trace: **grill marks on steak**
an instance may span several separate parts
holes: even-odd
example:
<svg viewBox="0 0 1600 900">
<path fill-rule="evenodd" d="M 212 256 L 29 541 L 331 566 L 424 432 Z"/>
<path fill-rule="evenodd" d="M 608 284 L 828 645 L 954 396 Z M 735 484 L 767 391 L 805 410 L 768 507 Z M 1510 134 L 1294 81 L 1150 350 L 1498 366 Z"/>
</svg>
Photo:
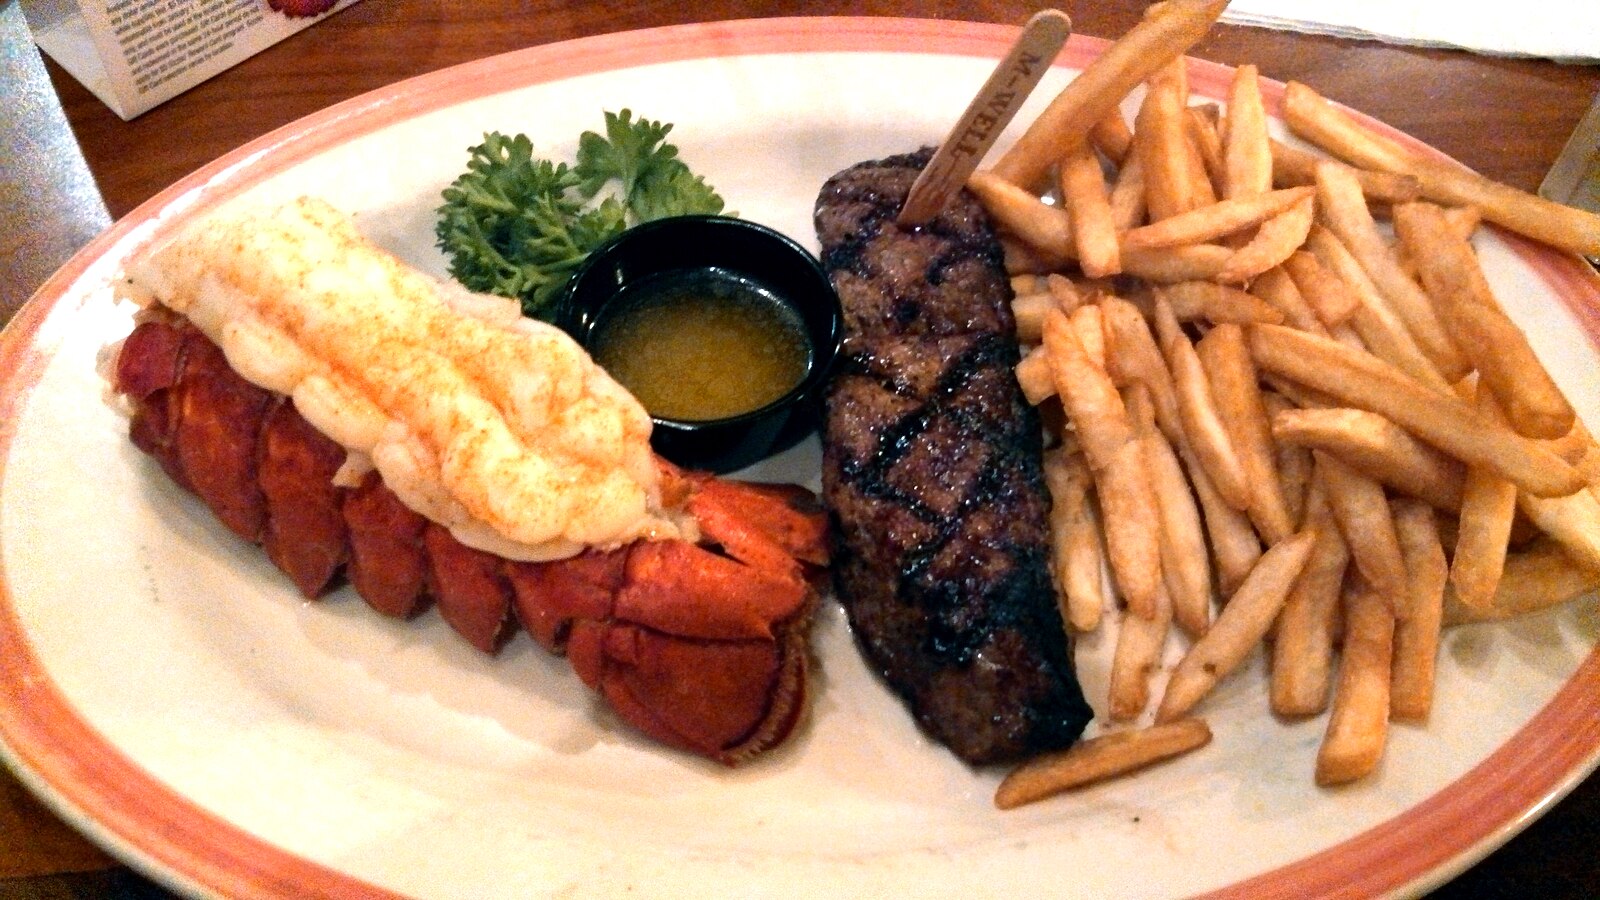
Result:
<svg viewBox="0 0 1600 900">
<path fill-rule="evenodd" d="M 1008 303 L 987 302 L 984 298 L 1008 296 L 1009 283 L 1004 274 L 1002 253 L 982 209 L 969 198 L 954 204 L 933 221 L 914 231 L 902 231 L 892 224 L 906 193 L 928 157 L 925 152 L 857 166 L 839 173 L 825 185 L 816 210 L 815 224 L 823 250 L 822 260 L 843 303 L 846 334 L 957 334 L 981 331 L 1009 333 L 1015 328 Z"/>
<path fill-rule="evenodd" d="M 965 193 L 929 225 L 907 233 L 892 221 L 926 157 L 926 152 L 857 165 L 829 179 L 819 198 L 815 219 L 826 266 L 845 307 L 847 339 L 827 401 L 823 494 L 843 536 L 834 567 L 838 591 L 867 659 L 908 703 L 921 726 L 970 763 L 993 762 L 1072 743 L 1091 717 L 1075 675 L 1048 570 L 1048 498 L 1042 477 L 1040 428 L 1036 413 L 1023 399 L 1012 370 L 1018 359 L 1001 251 L 979 205 Z"/>
</svg>

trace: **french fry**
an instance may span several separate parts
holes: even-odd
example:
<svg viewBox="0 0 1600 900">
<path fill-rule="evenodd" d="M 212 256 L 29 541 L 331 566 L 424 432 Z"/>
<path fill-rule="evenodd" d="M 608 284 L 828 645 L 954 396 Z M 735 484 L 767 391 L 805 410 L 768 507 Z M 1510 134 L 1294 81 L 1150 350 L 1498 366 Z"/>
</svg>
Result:
<svg viewBox="0 0 1600 900">
<path fill-rule="evenodd" d="M 1421 185 L 1414 176 L 1361 168 L 1352 170 L 1361 186 L 1364 195 L 1369 203 L 1395 204 L 1415 200 L 1421 196 Z M 1273 140 L 1271 142 L 1273 186 L 1285 187 L 1315 184 L 1315 165 L 1324 158 L 1313 153 Z"/>
<path fill-rule="evenodd" d="M 1040 292 L 1045 290 L 1043 280 L 1039 275 L 1031 274 L 1013 276 L 1010 280 L 1013 296 L 1021 296 Z"/>
<path fill-rule="evenodd" d="M 1542 498 L 1519 492 L 1518 507 L 1538 529 L 1559 543 L 1576 562 L 1592 570 L 1600 572 L 1600 497 L 1587 490 L 1580 490 L 1566 496 Z"/>
<path fill-rule="evenodd" d="M 1404 613 L 1408 588 L 1407 574 L 1390 505 L 1380 485 L 1346 465 L 1336 457 L 1323 451 L 1313 451 L 1319 479 L 1325 489 L 1330 509 L 1348 546 L 1355 565 L 1374 592 L 1393 608 L 1398 616 Z"/>
<path fill-rule="evenodd" d="M 1480 176 L 1455 164 L 1417 156 L 1399 144 L 1366 128 L 1304 84 L 1290 81 L 1284 94 L 1284 116 L 1291 130 L 1339 158 L 1358 166 L 1414 176 L 1419 183 L 1423 196 L 1440 204 L 1478 207 L 1484 219 L 1553 246 L 1589 256 L 1600 256 L 1600 216 L 1547 200 Z"/>
<path fill-rule="evenodd" d="M 1440 208 L 1427 202 L 1397 205 L 1393 211 L 1395 229 L 1416 263 L 1422 281 L 1442 319 L 1459 336 L 1462 351 L 1479 373 L 1479 386 L 1494 393 L 1510 425 L 1519 433 L 1529 437 L 1552 439 L 1568 434 L 1576 417 L 1573 409 L 1538 359 L 1523 332 L 1504 313 L 1495 300 L 1470 244 L 1455 234 Z"/>
<path fill-rule="evenodd" d="M 1334 408 L 1338 406 L 1338 402 L 1330 396 L 1275 373 L 1262 370 L 1258 366 L 1264 387 L 1283 396 L 1295 408 Z"/>
<path fill-rule="evenodd" d="M 1032 405 L 1037 406 L 1056 394 L 1055 386 L 1047 352 L 1043 346 L 1035 346 L 1024 355 L 1015 368 L 1014 373 L 1026 399 Z M 1106 338 L 1100 307 L 1093 305 L 1080 305 L 1071 310 L 1070 321 L 1090 359 L 1098 366 L 1104 368 L 1106 364 Z M 1029 329 L 1037 327 L 1042 338 L 1043 316 L 1052 309 L 1065 312 L 1064 303 L 1050 302 L 1043 309 L 1031 308 L 1018 313 L 1018 334 L 1020 342 Z M 1070 282 L 1053 274 L 1052 279 L 1058 278 L 1066 291 L 1075 291 Z M 1069 296 L 1077 299 L 1076 294 L 1055 293 L 1056 297 Z M 1035 321 L 1025 323 L 1021 316 L 1025 314 Z"/>
<path fill-rule="evenodd" d="M 1066 313 L 1072 313 L 1087 301 L 1083 294 L 1071 280 L 1058 273 L 1050 273 L 1045 278 L 1046 288 L 1061 310 Z"/>
<path fill-rule="evenodd" d="M 1410 258 L 1418 276 L 1444 317 L 1446 304 L 1453 305 L 1458 302 L 1498 305 L 1478 263 L 1467 236 L 1460 234 L 1443 207 L 1424 200 L 1393 205 L 1390 211 L 1400 251 Z"/>
<path fill-rule="evenodd" d="M 1184 112 L 1184 94 L 1177 78 L 1152 78 L 1133 125 L 1138 136 L 1134 146 L 1144 173 L 1147 210 L 1152 221 L 1159 221 L 1187 211 L 1198 205 L 1189 162 L 1191 150 L 1186 132 Z"/>
<path fill-rule="evenodd" d="M 1069 318 L 1057 310 L 1047 313 L 1042 327 L 1045 351 L 1057 384 L 1057 394 L 1070 385 L 1073 401 L 1068 406 L 1068 412 L 1073 415 L 1076 433 L 1092 471 L 1104 469 L 1120 449 L 1133 438 L 1123 404 L 1108 376 L 1090 358 Z M 1062 394 L 1064 404 L 1068 402 L 1068 395 Z"/>
<path fill-rule="evenodd" d="M 1407 609 L 1395 625 L 1391 679 L 1390 716 L 1396 720 L 1412 722 L 1426 721 L 1431 709 L 1434 693 L 1436 660 L 1440 638 L 1444 591 L 1448 575 L 1448 568 L 1433 509 L 1420 501 L 1399 500 L 1394 503 L 1394 519 L 1408 575 Z"/>
<path fill-rule="evenodd" d="M 1276 466 L 1286 507 L 1297 528 L 1305 519 L 1305 508 L 1312 481 L 1313 462 L 1310 449 L 1278 440 L 1273 436 L 1276 449 Z M 1278 414 L 1296 408 L 1292 402 L 1279 393 L 1272 391 L 1263 393 L 1263 401 L 1267 411 L 1269 423 L 1274 422 Z"/>
<path fill-rule="evenodd" d="M 1481 607 L 1467 607 L 1453 591 L 1446 593 L 1445 624 L 1450 626 L 1508 619 L 1541 611 L 1600 589 L 1600 573 L 1578 564 L 1555 542 L 1541 537 L 1527 548 L 1507 555 L 1503 573 L 1491 602 Z"/>
<path fill-rule="evenodd" d="M 1580 473 L 1553 453 L 1505 428 L 1487 422 L 1460 398 L 1432 391 L 1381 360 L 1328 339 L 1281 326 L 1251 325 L 1246 327 L 1252 353 L 1260 370 L 1280 374 L 1351 406 L 1382 414 L 1414 435 L 1470 465 L 1489 467 L 1534 496 L 1565 496 L 1585 486 Z"/>
<path fill-rule="evenodd" d="M 1215 277 L 1222 283 L 1243 283 L 1280 264 L 1304 243 L 1312 223 L 1314 206 L 1311 198 L 1305 198 L 1264 222 L 1250 241 L 1235 251 Z"/>
<path fill-rule="evenodd" d="M 1236 251 L 1214 244 L 1204 243 L 1156 250 L 1122 249 L 1121 260 L 1124 273 L 1138 277 L 1150 282 L 1161 284 L 1212 279 L 1218 277 L 1233 257 Z"/>
<path fill-rule="evenodd" d="M 1156 331 L 1176 389 L 1181 422 L 1188 442 L 1205 468 L 1218 492 L 1230 506 L 1242 511 L 1249 508 L 1251 496 L 1243 466 L 1218 410 L 1212 390 L 1196 351 L 1186 335 L 1182 332 L 1169 306 L 1158 296 L 1156 302 Z"/>
<path fill-rule="evenodd" d="M 969 176 L 967 186 L 997 223 L 998 227 L 1009 232 L 1044 254 L 1047 259 L 1073 259 L 1075 245 L 1070 217 L 1067 212 L 1057 207 L 1046 205 L 1036 196 L 987 172 L 978 171 Z"/>
<path fill-rule="evenodd" d="M 1329 328 L 1344 324 L 1362 307 L 1361 298 L 1339 277 L 1325 268 L 1313 253 L 1301 250 L 1294 253 L 1284 262 L 1283 268 L 1294 281 L 1301 294 L 1316 313 L 1320 321 Z"/>
<path fill-rule="evenodd" d="M 1284 499 L 1276 465 L 1275 447 L 1255 368 L 1239 325 L 1219 324 L 1210 330 L 1195 346 L 1232 446 L 1240 461 L 1250 496 L 1246 511 L 1267 544 L 1274 544 L 1291 536 L 1296 531 Z"/>
<path fill-rule="evenodd" d="M 1588 256 L 1600 256 L 1600 216 L 1582 209 L 1557 203 L 1489 179 L 1465 169 L 1431 161 L 1416 165 L 1411 173 L 1421 182 L 1423 196 L 1440 203 L 1456 205 L 1469 205 L 1479 209 L 1483 219 L 1551 246 Z"/>
<path fill-rule="evenodd" d="M 1399 368 L 1421 383 L 1441 392 L 1450 390 L 1450 385 L 1424 353 L 1398 315 L 1383 297 L 1355 258 L 1333 233 L 1320 226 L 1314 226 L 1308 236 L 1308 246 L 1323 266 L 1338 276 L 1360 302 L 1350 319 L 1363 341 L 1374 354 Z"/>
<path fill-rule="evenodd" d="M 1167 639 L 1173 614 L 1170 597 L 1164 584 L 1159 586 L 1153 615 L 1146 617 L 1139 616 L 1131 609 L 1124 610 L 1118 621 L 1117 636 L 1109 679 L 1107 712 L 1110 719 L 1117 722 L 1133 721 L 1142 714 L 1150 700 L 1150 679 L 1160 663 Z"/>
<path fill-rule="evenodd" d="M 1149 82 L 1168 81 L 1174 86 L 1182 108 L 1187 108 L 1190 91 L 1188 79 L 1188 61 L 1181 55 L 1177 55 L 1151 74 Z"/>
<path fill-rule="evenodd" d="M 1108 368 L 1119 387 L 1138 382 L 1149 391 L 1157 423 L 1170 442 L 1178 442 L 1182 431 L 1174 382 L 1146 321 L 1138 309 L 1129 301 L 1113 296 L 1106 296 L 1099 305 L 1110 344 Z"/>
<path fill-rule="evenodd" d="M 1116 166 L 1121 167 L 1126 163 L 1130 155 L 1133 138 L 1132 131 L 1119 110 L 1113 109 L 1110 113 L 1096 121 L 1089 131 L 1089 143 Z"/>
<path fill-rule="evenodd" d="M 1315 529 L 1306 529 L 1268 549 L 1250 574 L 1229 600 L 1208 631 L 1192 645 L 1171 674 L 1156 714 L 1157 723 L 1170 722 L 1184 715 L 1240 664 L 1271 627 L 1295 582 L 1306 565 L 1317 536 Z"/>
<path fill-rule="evenodd" d="M 1288 274 L 1280 266 L 1262 273 L 1251 285 L 1250 292 L 1282 312 L 1288 325 L 1297 329 L 1327 336 L 1328 331 Z"/>
<path fill-rule="evenodd" d="M 1453 324 L 1463 336 L 1463 343 L 1470 343 L 1481 351 L 1474 356 L 1486 358 L 1478 366 L 1480 381 L 1495 393 L 1513 430 L 1527 437 L 1551 439 L 1566 435 L 1575 419 L 1575 412 L 1530 347 L 1522 330 L 1497 307 L 1475 305 L 1455 308 L 1450 315 Z M 1483 352 L 1485 347 L 1495 352 Z"/>
<path fill-rule="evenodd" d="M 1060 184 L 1063 203 L 1071 217 L 1076 253 L 1083 273 L 1093 279 L 1121 272 L 1118 237 L 1100 164 L 1092 148 L 1084 145 L 1063 159 L 1060 165 Z"/>
<path fill-rule="evenodd" d="M 1173 310 L 1175 317 L 1181 321 L 1203 320 L 1209 322 L 1243 324 L 1256 323 L 1281 324 L 1286 320 L 1283 311 L 1254 295 L 1241 290 L 1207 281 L 1191 281 L 1157 287 L 1157 292 L 1163 295 Z"/>
<path fill-rule="evenodd" d="M 1481 213 L 1475 206 L 1452 206 L 1443 208 L 1443 213 L 1452 231 L 1462 240 L 1469 242 L 1481 223 Z"/>
<path fill-rule="evenodd" d="M 1223 139 L 1224 172 L 1222 196 L 1226 198 L 1240 198 L 1271 191 L 1273 171 L 1271 147 L 1267 127 L 1266 115 L 1260 91 L 1257 66 L 1247 64 L 1237 68 L 1230 86 Z"/>
<path fill-rule="evenodd" d="M 1326 708 L 1331 689 L 1335 623 L 1340 614 L 1339 601 L 1341 588 L 1349 561 L 1349 549 L 1332 518 L 1321 486 L 1314 480 L 1306 516 L 1306 528 L 1315 530 L 1317 536 L 1303 571 L 1297 578 L 1278 617 L 1271 653 L 1269 697 L 1272 711 L 1281 716 L 1305 716 L 1318 714 Z"/>
<path fill-rule="evenodd" d="M 1345 594 L 1343 651 L 1332 708 L 1315 767 L 1315 782 L 1322 787 L 1357 781 L 1375 770 L 1384 753 L 1388 731 L 1394 627 L 1394 620 L 1387 602 L 1368 586 L 1360 584 Z"/>
<path fill-rule="evenodd" d="M 1185 439 L 1177 448 L 1200 506 L 1216 569 L 1218 590 L 1222 597 L 1230 597 L 1243 582 L 1263 554 L 1258 536 L 1246 514 L 1227 503 L 1215 487 L 1201 462 Z"/>
<path fill-rule="evenodd" d="M 1178 246 L 1208 241 L 1258 225 L 1292 207 L 1297 203 L 1313 196 L 1314 192 L 1309 186 L 1262 193 L 1201 206 L 1126 232 L 1122 238 L 1122 247 L 1143 249 Z"/>
<path fill-rule="evenodd" d="M 1075 309 L 1071 314 L 1069 319 L 1087 356 L 1099 369 L 1104 370 L 1107 365 L 1107 352 L 1105 331 L 1100 306 L 1092 304 L 1086 304 Z"/>
<path fill-rule="evenodd" d="M 1358 183 L 1349 169 L 1343 165 L 1329 161 L 1317 165 L 1317 199 L 1319 216 L 1357 260 L 1402 321 L 1423 352 L 1448 382 L 1458 379 L 1468 371 L 1466 360 L 1443 327 L 1426 293 L 1401 270 L 1392 251 L 1377 230 Z"/>
<path fill-rule="evenodd" d="M 1132 772 L 1205 746 L 1212 739 L 1209 727 L 1201 719 L 1185 719 L 1162 725 L 1108 733 L 1081 742 L 1065 750 L 1037 757 L 1009 773 L 997 790 L 994 802 L 999 809 L 1010 809 L 1066 791 Z"/>
<path fill-rule="evenodd" d="M 1055 450 L 1044 454 L 1044 475 L 1051 498 L 1052 567 L 1056 576 L 1063 620 L 1079 633 L 1093 631 L 1100 623 L 1105 600 L 1102 575 L 1104 556 L 1098 525 L 1092 512 L 1088 497 L 1093 478 L 1080 454 Z"/>
<path fill-rule="evenodd" d="M 1047 292 L 1040 292 L 1016 295 L 1011 304 L 1015 323 L 1017 340 L 1025 344 L 1037 344 L 1041 337 L 1043 316 L 1045 311 L 1056 306 L 1054 298 Z"/>
<path fill-rule="evenodd" d="M 1162 589 L 1159 511 L 1142 446 L 1131 441 L 1119 449 L 1108 465 L 1095 473 L 1108 557 L 1116 586 L 1134 615 L 1148 618 L 1156 614 L 1156 593 Z"/>
<path fill-rule="evenodd" d="M 1003 264 L 1007 275 L 1014 277 L 1027 274 L 1040 275 L 1059 270 L 1072 262 L 1067 257 L 1054 251 L 1048 252 L 1030 244 L 1021 238 L 1002 231 L 998 236 L 1003 255 Z"/>
<path fill-rule="evenodd" d="M 1069 633 L 1097 629 L 1111 600 L 1117 621 L 1107 717 L 1123 723 L 1145 715 L 1174 621 L 1193 640 L 1156 704 L 1156 723 L 1184 725 L 1189 743 L 1210 739 L 1203 723 L 1183 718 L 1268 635 L 1271 708 L 1280 716 L 1310 716 L 1332 707 L 1314 770 L 1318 785 L 1338 785 L 1370 775 L 1383 757 L 1390 720 L 1423 722 L 1430 714 L 1442 624 L 1510 618 L 1600 588 L 1600 449 L 1492 292 L 1470 241 L 1482 218 L 1563 246 L 1600 256 L 1600 218 L 1537 200 L 1424 154 L 1357 121 L 1303 85 L 1290 84 L 1283 104 L 1291 129 L 1343 162 L 1271 138 L 1256 67 L 1236 70 L 1224 119 L 1217 104 L 1190 106 L 1185 50 L 1226 5 L 1218 0 L 1166 0 L 1071 84 L 994 168 L 969 180 L 1001 234 L 1022 356 L 1016 378 L 1060 445 L 1046 453 L 1045 476 L 1051 495 L 1052 573 Z M 1014 771 L 995 797 L 1002 809 L 1144 764 L 1158 752 L 1114 750 L 1141 737 L 1109 736 Z M 1119 107 L 1141 81 L 1145 91 L 1131 130 Z M 1061 203 L 1037 196 L 1055 166 Z M 1393 221 L 1398 246 L 1381 232 L 1376 217 Z M 1116 596 L 1105 595 L 1103 569 L 1109 565 Z M 1223 604 L 1212 621 L 1212 581 Z M 1116 167 L 1109 187 L 1101 159 Z"/>
<path fill-rule="evenodd" d="M 1450 582 L 1461 602 L 1476 610 L 1487 609 L 1492 605 L 1502 576 L 1517 503 L 1517 487 L 1490 470 L 1475 467 L 1468 470 L 1464 480 L 1455 545 L 1449 576 Z M 1475 402 L 1479 413 L 1492 422 L 1504 422 L 1492 392 L 1480 390 Z"/>
<path fill-rule="evenodd" d="M 1182 423 L 1174 382 L 1143 316 L 1129 301 L 1108 296 L 1101 305 L 1112 343 L 1111 361 L 1124 379 L 1141 383 L 1149 389 L 1157 423 L 1180 457 L 1202 511 L 1205 528 L 1217 566 L 1218 585 L 1224 596 L 1231 594 L 1254 566 L 1261 554 L 1260 543 L 1246 516 L 1225 501 L 1216 489 L 1190 444 Z"/>
<path fill-rule="evenodd" d="M 1600 446 L 1588 431 L 1581 420 L 1574 424 L 1573 436 L 1580 442 L 1580 447 L 1570 457 L 1564 456 L 1574 467 L 1586 481 L 1590 490 L 1600 496 Z"/>
<path fill-rule="evenodd" d="M 1369 348 L 1356 329 L 1348 323 L 1342 323 L 1329 329 L 1329 336 L 1340 343 L 1357 350 L 1370 352 Z"/>
<path fill-rule="evenodd" d="M 1195 194 L 1195 202 L 1197 206 L 1212 204 L 1218 200 L 1222 175 L 1222 148 L 1215 124 L 1200 107 L 1189 106 L 1184 109 L 1184 122 L 1189 151 L 1188 157 L 1191 183 Z"/>
<path fill-rule="evenodd" d="M 1038 346 L 1029 351 L 1019 362 L 1015 368 L 1014 373 L 1026 399 L 1030 405 L 1037 406 L 1056 394 L 1056 390 L 1048 352 L 1043 346 Z"/>
<path fill-rule="evenodd" d="M 1271 423 L 1272 435 L 1279 444 L 1324 450 L 1362 474 L 1409 496 L 1421 499 L 1444 511 L 1460 510 L 1464 496 L 1466 471 L 1460 463 L 1421 442 L 1383 416 L 1363 410 L 1339 408 L 1288 409 L 1275 414 Z"/>
<path fill-rule="evenodd" d="M 1146 213 L 1146 188 L 1142 166 L 1136 153 L 1131 153 L 1118 172 L 1108 199 L 1115 230 L 1121 233 L 1136 227 L 1144 220 Z"/>
<path fill-rule="evenodd" d="M 1161 525 L 1162 569 L 1175 620 L 1184 631 L 1192 636 L 1202 635 L 1210 623 L 1211 581 L 1208 551 L 1199 512 L 1177 456 L 1156 425 L 1149 391 L 1140 383 L 1126 391 L 1125 400 L 1136 438 L 1144 443 L 1147 465 L 1155 489 Z"/>
<path fill-rule="evenodd" d="M 1284 100 L 1284 120 L 1295 134 L 1355 166 L 1400 173 L 1409 172 L 1414 162 L 1414 154 L 1394 140 L 1380 135 L 1360 125 L 1352 118 L 1340 112 L 1310 87 L 1300 82 L 1292 81 L 1286 85 Z"/>
<path fill-rule="evenodd" d="M 995 175 L 1021 187 L 1035 187 L 1052 165 L 1083 141 L 1093 125 L 1110 114 L 1133 88 L 1171 61 L 1177 59 L 1204 36 L 1225 7 L 1227 0 L 1172 0 L 1149 8 L 1141 21 L 1110 46 L 1060 92 L 993 168 Z"/>
<path fill-rule="evenodd" d="M 1159 525 L 1156 502 L 1141 447 L 1134 439 L 1123 402 L 1107 373 L 1090 360 L 1069 320 L 1057 310 L 1046 315 L 1043 331 L 1058 394 L 1075 427 L 1094 478 L 1101 506 L 1107 553 L 1115 583 L 1130 608 L 1139 616 L 1150 619 L 1156 613 L 1156 594 L 1162 579 L 1159 546 Z"/>
<path fill-rule="evenodd" d="M 1293 145 L 1284 143 L 1269 135 L 1268 141 L 1272 159 L 1272 184 L 1277 187 L 1315 185 L 1315 164 L 1325 157 Z"/>
<path fill-rule="evenodd" d="M 1581 421 L 1575 421 L 1572 429 L 1560 437 L 1542 442 L 1545 447 L 1566 461 L 1575 465 L 1587 455 L 1593 446 L 1593 439 Z M 1462 397 L 1467 395 L 1462 391 Z"/>
</svg>

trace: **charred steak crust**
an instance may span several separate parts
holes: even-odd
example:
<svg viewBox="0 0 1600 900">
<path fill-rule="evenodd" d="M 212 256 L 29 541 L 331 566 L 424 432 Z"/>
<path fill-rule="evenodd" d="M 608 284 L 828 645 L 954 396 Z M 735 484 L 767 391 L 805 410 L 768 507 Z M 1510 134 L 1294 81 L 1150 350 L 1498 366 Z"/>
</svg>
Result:
<svg viewBox="0 0 1600 900">
<path fill-rule="evenodd" d="M 1001 250 L 981 206 L 965 192 L 930 224 L 904 231 L 892 221 L 929 153 L 925 151 L 852 166 L 827 181 L 814 214 L 824 262 L 844 305 L 847 338 L 826 402 L 823 495 L 841 536 L 834 567 L 837 592 L 868 661 L 904 699 L 922 728 L 970 763 L 996 762 L 1071 744 L 1092 716 L 1078 684 L 1048 570 L 1048 499 L 1042 473 L 1038 414 L 1025 402 L 1012 372 L 1018 358 Z"/>
</svg>

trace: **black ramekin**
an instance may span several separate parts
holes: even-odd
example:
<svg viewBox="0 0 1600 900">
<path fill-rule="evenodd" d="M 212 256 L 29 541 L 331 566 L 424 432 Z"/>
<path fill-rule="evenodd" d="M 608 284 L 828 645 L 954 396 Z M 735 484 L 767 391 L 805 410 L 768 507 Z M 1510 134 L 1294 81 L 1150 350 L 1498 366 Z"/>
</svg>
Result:
<svg viewBox="0 0 1600 900">
<path fill-rule="evenodd" d="M 815 427 L 820 417 L 821 396 L 843 336 L 840 302 L 819 262 L 809 251 L 782 233 L 754 222 L 726 216 L 682 216 L 656 220 L 631 228 L 594 252 L 574 274 L 562 298 L 556 323 L 588 348 L 597 323 L 603 320 L 606 309 L 632 283 L 654 276 L 719 269 L 756 283 L 797 313 L 811 345 L 809 369 L 799 383 L 785 395 L 751 412 L 715 420 L 683 421 L 653 416 L 652 446 L 661 456 L 679 465 L 722 473 L 745 467 L 798 440 Z"/>
</svg>

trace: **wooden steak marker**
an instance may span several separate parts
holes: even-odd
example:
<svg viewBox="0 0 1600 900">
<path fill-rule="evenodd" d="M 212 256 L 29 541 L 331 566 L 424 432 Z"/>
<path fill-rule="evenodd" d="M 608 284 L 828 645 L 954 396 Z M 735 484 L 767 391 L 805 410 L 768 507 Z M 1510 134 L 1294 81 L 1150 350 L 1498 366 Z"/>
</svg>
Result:
<svg viewBox="0 0 1600 900">
<path fill-rule="evenodd" d="M 976 95 L 912 187 L 895 223 L 904 228 L 916 227 L 933 218 L 960 189 L 1043 76 L 1071 34 L 1071 19 L 1059 10 L 1047 9 L 1032 15 L 1013 46 Z"/>
</svg>

